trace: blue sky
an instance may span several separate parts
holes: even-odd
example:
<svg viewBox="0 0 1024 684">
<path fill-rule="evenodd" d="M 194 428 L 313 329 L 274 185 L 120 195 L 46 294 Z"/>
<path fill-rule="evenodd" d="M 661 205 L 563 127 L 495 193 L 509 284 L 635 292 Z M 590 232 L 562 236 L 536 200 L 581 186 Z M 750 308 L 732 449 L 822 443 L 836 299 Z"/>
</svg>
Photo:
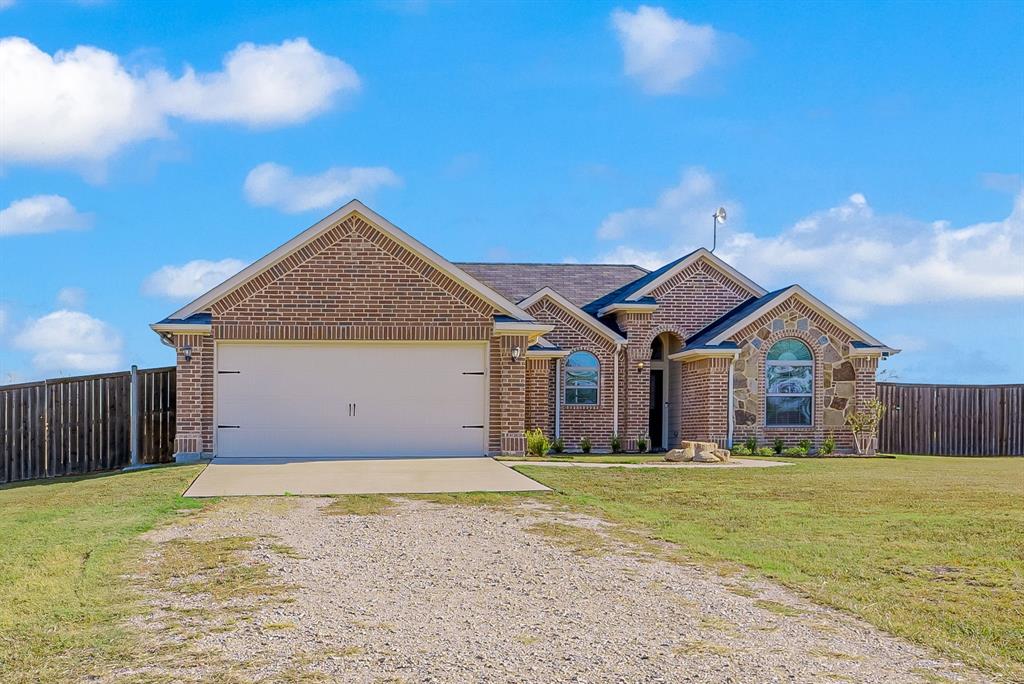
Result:
<svg viewBox="0 0 1024 684">
<path fill-rule="evenodd" d="M 921 382 L 1024 382 L 1024 140 L 1024 5 L 1017 3 L 662 3 L 307 3 L 198 3 L 40 3 L 0 0 L 0 382 L 174 362 L 148 326 L 242 265 L 263 255 L 355 195 L 451 260 L 552 261 L 629 261 L 652 267 L 701 245 L 710 246 L 710 215 L 719 204 L 730 209 L 717 252 L 769 289 L 798 282 L 888 343 L 906 350 L 884 366 L 899 380 Z"/>
</svg>

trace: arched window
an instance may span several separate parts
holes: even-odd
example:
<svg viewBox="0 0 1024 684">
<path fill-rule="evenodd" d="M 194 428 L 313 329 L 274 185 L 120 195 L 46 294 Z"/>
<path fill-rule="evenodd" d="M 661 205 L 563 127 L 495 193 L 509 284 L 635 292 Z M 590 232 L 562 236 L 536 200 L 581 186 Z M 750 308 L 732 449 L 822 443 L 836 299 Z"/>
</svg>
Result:
<svg viewBox="0 0 1024 684">
<path fill-rule="evenodd" d="M 784 339 L 775 343 L 768 351 L 766 363 L 766 409 L 765 420 L 767 426 L 808 426 L 812 424 L 813 372 L 813 358 L 809 349 L 804 343 L 796 339 Z"/>
<path fill-rule="evenodd" d="M 598 401 L 598 393 L 600 370 L 600 365 L 597 359 L 592 353 L 585 351 L 576 351 L 568 356 L 565 367 L 565 404 L 572 405 L 596 405 Z"/>
</svg>

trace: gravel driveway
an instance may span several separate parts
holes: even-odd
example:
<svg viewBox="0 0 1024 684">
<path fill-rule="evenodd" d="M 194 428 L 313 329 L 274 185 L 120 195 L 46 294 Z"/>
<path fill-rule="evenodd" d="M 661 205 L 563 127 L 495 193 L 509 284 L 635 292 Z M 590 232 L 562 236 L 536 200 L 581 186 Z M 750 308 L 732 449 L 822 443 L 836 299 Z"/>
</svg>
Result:
<svg viewBox="0 0 1024 684">
<path fill-rule="evenodd" d="M 622 532 L 598 520 L 552 509 L 532 501 L 503 508 L 443 504 L 396 498 L 394 507 L 377 515 L 326 515 L 327 498 L 254 499 L 226 500 L 193 519 L 152 534 L 158 550 L 181 540 L 208 540 L 241 535 L 257 539 L 238 562 L 265 565 L 270 579 L 290 585 L 291 590 L 249 602 L 249 613 L 231 613 L 248 602 L 244 597 L 218 604 L 205 594 L 175 592 L 172 586 L 148 583 L 152 614 L 138 625 L 166 647 L 203 656 L 176 656 L 173 665 L 155 666 L 142 674 L 173 674 L 175 679 L 208 679 L 217 668 L 227 668 L 242 680 L 372 682 L 902 682 L 985 681 L 979 674 L 890 636 L 852 617 L 815 606 L 780 587 L 699 566 L 667 561 L 659 546 L 622 541 Z M 193 615 L 189 630 L 168 629 L 169 616 Z M 245 614 L 245 618 L 224 623 L 224 615 Z"/>
</svg>

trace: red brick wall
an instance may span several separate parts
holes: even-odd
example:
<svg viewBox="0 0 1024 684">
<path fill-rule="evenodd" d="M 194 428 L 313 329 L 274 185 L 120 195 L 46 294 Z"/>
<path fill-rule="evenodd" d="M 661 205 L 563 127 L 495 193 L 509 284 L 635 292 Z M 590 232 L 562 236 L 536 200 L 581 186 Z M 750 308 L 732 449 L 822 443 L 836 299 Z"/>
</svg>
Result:
<svg viewBox="0 0 1024 684">
<path fill-rule="evenodd" d="M 526 388 L 525 393 L 526 409 L 525 428 L 530 429 L 540 428 L 548 437 L 553 439 L 553 424 L 549 410 L 550 391 L 549 384 L 552 379 L 552 373 L 551 368 L 554 364 L 554 359 L 526 359 Z"/>
<path fill-rule="evenodd" d="M 527 348 L 527 336 L 492 336 L 490 343 L 490 355 L 489 366 L 490 374 L 489 433 L 488 437 L 489 451 L 494 454 L 501 453 L 501 435 L 512 432 L 521 434 L 526 428 L 526 357 L 520 357 L 519 361 L 512 361 L 512 350 L 518 346 L 524 354 Z"/>
<path fill-rule="evenodd" d="M 577 451 L 581 437 L 589 438 L 595 451 L 609 451 L 614 421 L 614 366 L 615 344 L 578 320 L 550 299 L 543 298 L 526 310 L 540 322 L 554 325 L 555 329 L 543 337 L 566 351 L 587 351 L 595 355 L 600 364 L 598 405 L 564 405 L 564 375 L 565 359 L 560 363 L 562 377 L 559 383 L 561 408 L 560 413 L 560 433 L 568 450 Z M 547 421 L 551 428 L 550 435 L 554 434 L 554 376 L 556 365 L 553 361 L 549 367 L 550 401 Z M 620 426 L 624 412 L 620 403 Z"/>
<path fill-rule="evenodd" d="M 717 358 L 709 358 L 683 364 L 682 379 L 682 397 L 681 440 L 712 441 L 724 445 L 727 438 L 728 424 L 728 389 L 729 359 Z"/>
<path fill-rule="evenodd" d="M 174 339 L 177 353 L 176 394 L 176 425 L 175 450 L 181 453 L 212 453 L 214 449 L 214 396 L 213 392 L 215 373 L 214 345 L 211 337 L 198 335 L 177 335 Z M 191 360 L 186 362 L 183 349 L 186 344 L 192 347 Z"/>
</svg>

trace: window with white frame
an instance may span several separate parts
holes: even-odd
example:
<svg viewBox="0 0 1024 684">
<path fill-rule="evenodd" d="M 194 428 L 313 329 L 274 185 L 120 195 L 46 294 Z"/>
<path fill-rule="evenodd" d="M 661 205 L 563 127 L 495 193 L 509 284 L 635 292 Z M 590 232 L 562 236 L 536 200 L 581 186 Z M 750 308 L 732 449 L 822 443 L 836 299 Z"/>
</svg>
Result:
<svg viewBox="0 0 1024 684">
<path fill-rule="evenodd" d="M 777 341 L 768 351 L 766 363 L 766 408 L 765 421 L 767 426 L 810 426 L 812 422 L 813 378 L 813 358 L 809 348 L 800 340 L 790 338 Z"/>
<path fill-rule="evenodd" d="M 598 401 L 598 393 L 600 369 L 599 361 L 594 354 L 586 351 L 576 351 L 568 356 L 565 366 L 565 380 L 564 403 L 568 405 L 596 405 Z"/>
</svg>

